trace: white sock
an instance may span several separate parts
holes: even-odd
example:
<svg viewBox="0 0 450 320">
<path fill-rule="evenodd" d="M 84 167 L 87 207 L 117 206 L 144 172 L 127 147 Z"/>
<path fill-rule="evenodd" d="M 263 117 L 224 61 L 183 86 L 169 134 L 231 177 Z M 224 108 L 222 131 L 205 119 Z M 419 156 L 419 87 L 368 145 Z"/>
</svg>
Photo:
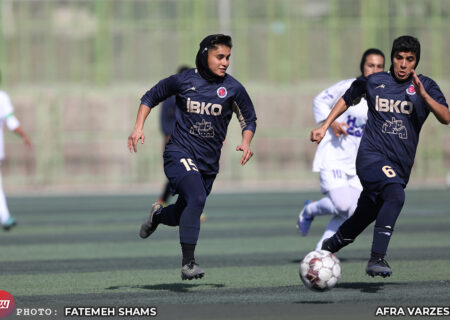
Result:
<svg viewBox="0 0 450 320">
<path fill-rule="evenodd" d="M 328 224 L 324 233 L 322 237 L 319 241 L 316 246 L 316 250 L 320 250 L 321 249 L 323 240 L 329 238 L 334 235 L 340 226 L 346 219 L 347 218 L 337 215 L 332 218 Z"/>
</svg>

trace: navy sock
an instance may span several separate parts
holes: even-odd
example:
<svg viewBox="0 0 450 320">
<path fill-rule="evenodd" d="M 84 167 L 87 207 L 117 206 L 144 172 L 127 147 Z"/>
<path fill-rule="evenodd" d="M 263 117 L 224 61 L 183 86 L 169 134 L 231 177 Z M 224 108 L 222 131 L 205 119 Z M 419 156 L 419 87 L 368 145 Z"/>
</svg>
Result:
<svg viewBox="0 0 450 320">
<path fill-rule="evenodd" d="M 395 224 L 403 206 L 405 199 L 405 195 L 403 187 L 399 184 L 388 184 L 383 190 L 380 195 L 381 207 L 377 217 L 373 235 L 372 252 L 385 255 L 393 232 Z"/>
<path fill-rule="evenodd" d="M 347 239 L 343 238 L 343 237 L 339 230 L 332 236 L 332 237 L 327 240 L 323 242 L 321 250 L 326 250 L 331 252 L 334 253 L 338 251 L 342 248 L 346 246 L 354 241 L 354 239 Z"/>
<path fill-rule="evenodd" d="M 384 254 L 380 254 L 375 252 L 371 252 L 370 262 L 371 260 L 371 262 L 375 262 L 381 259 L 384 259 L 385 255 Z"/>
<path fill-rule="evenodd" d="M 160 223 L 170 226 L 179 226 L 180 230 L 180 242 L 185 243 L 197 243 L 200 229 L 200 216 L 203 211 L 207 196 L 206 193 L 201 175 L 197 174 L 191 174 L 182 179 L 177 188 L 179 194 L 176 203 L 163 208 L 161 212 L 156 219 L 160 219 Z"/>
<path fill-rule="evenodd" d="M 162 217 L 162 210 L 158 210 L 160 211 L 156 213 L 155 214 L 153 217 L 153 218 L 152 222 L 156 224 L 157 224 L 161 223 Z"/>
<path fill-rule="evenodd" d="M 372 252 L 380 254 L 384 256 L 386 254 L 387 250 L 393 231 L 393 229 L 388 226 L 384 227 L 379 226 L 375 226 L 374 229 L 372 247 Z"/>
<path fill-rule="evenodd" d="M 203 211 L 207 196 L 201 175 L 199 174 L 191 174 L 182 179 L 178 186 L 178 191 L 180 195 L 184 200 L 186 204 L 181 214 L 179 221 L 179 228 L 180 242 L 185 243 L 196 244 L 199 236 L 200 228 L 200 216 Z"/>
<path fill-rule="evenodd" d="M 339 228 L 340 233 L 344 239 L 356 239 L 357 236 L 365 230 L 365 228 L 375 220 L 377 216 L 379 207 L 369 192 L 363 190 L 358 201 L 357 206 L 353 215 L 342 224 Z"/>
<path fill-rule="evenodd" d="M 353 215 L 342 224 L 334 235 L 326 241 L 323 242 L 322 249 L 334 253 L 338 251 L 342 248 L 353 242 L 358 235 L 371 223 L 377 218 L 378 207 L 368 192 L 363 191 L 360 196 L 356 209 Z"/>
<path fill-rule="evenodd" d="M 168 206 L 164 207 L 159 215 L 161 220 L 161 223 L 170 226 L 178 226 L 179 224 L 181 215 L 186 206 L 186 202 L 183 198 L 182 196 L 178 196 L 176 203 Z"/>
<path fill-rule="evenodd" d="M 195 260 L 194 254 L 196 245 L 194 244 L 181 243 L 182 253 L 183 257 L 182 258 L 182 266 L 183 266 Z"/>
</svg>

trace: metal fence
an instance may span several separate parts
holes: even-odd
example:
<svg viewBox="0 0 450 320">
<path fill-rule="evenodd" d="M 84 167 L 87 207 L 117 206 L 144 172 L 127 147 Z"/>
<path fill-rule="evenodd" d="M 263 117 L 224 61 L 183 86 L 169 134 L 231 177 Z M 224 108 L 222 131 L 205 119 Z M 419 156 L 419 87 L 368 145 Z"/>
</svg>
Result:
<svg viewBox="0 0 450 320">
<path fill-rule="evenodd" d="M 360 55 L 367 47 L 379 47 L 389 57 L 392 40 L 403 33 L 418 36 L 422 44 L 422 58 L 418 71 L 436 79 L 447 96 L 450 88 L 450 64 L 446 54 L 450 49 L 450 1 L 446 0 L 216 0 L 1 0 L 0 67 L 2 74 L 2 89 L 10 94 L 24 128 L 31 133 L 35 144 L 34 152 L 28 153 L 17 144 L 17 138 L 7 135 L 7 159 L 2 168 L 6 187 L 17 191 L 95 188 L 99 189 L 158 184 L 164 179 L 161 160 L 162 141 L 156 114 L 152 114 L 146 129 L 149 140 L 134 157 L 126 151 L 126 139 L 133 125 L 140 96 L 158 80 L 173 73 L 179 64 L 193 64 L 199 42 L 205 35 L 220 32 L 232 35 L 234 42 L 231 73 L 246 86 L 256 106 L 259 120 L 254 145 L 256 155 L 247 168 L 239 168 L 239 155 L 232 150 L 240 142 L 238 123 L 232 123 L 224 150 L 218 183 L 234 185 L 252 181 L 257 184 L 308 186 L 317 184 L 317 177 L 310 172 L 312 158 L 315 148 L 308 140 L 308 133 L 314 126 L 311 107 L 313 96 L 338 80 L 358 76 Z M 412 180 L 413 184 L 443 184 L 450 171 L 449 129 L 430 119 L 424 129 Z"/>
</svg>

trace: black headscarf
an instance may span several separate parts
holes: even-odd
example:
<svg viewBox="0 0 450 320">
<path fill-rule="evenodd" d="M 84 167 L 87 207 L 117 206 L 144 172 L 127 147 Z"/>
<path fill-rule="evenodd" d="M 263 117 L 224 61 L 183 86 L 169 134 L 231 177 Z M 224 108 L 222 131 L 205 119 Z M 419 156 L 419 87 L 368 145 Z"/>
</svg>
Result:
<svg viewBox="0 0 450 320">
<path fill-rule="evenodd" d="M 196 58 L 196 67 L 200 75 L 206 80 L 210 82 L 219 82 L 223 81 L 224 77 L 220 77 L 215 74 L 209 69 L 208 62 L 208 54 L 210 49 L 215 48 L 216 45 L 222 44 L 227 46 L 231 48 L 232 46 L 231 37 L 226 35 L 220 34 L 214 34 L 208 36 L 201 41 L 199 49 Z"/>
</svg>

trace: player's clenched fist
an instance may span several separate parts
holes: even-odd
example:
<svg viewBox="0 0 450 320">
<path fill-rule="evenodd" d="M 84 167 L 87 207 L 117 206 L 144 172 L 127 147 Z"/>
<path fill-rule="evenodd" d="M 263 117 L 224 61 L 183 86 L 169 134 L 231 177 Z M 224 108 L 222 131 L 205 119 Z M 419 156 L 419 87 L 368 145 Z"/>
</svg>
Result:
<svg viewBox="0 0 450 320">
<path fill-rule="evenodd" d="M 311 131 L 310 139 L 312 142 L 316 142 L 318 145 L 325 135 L 326 131 L 324 128 L 320 127 Z"/>
</svg>

